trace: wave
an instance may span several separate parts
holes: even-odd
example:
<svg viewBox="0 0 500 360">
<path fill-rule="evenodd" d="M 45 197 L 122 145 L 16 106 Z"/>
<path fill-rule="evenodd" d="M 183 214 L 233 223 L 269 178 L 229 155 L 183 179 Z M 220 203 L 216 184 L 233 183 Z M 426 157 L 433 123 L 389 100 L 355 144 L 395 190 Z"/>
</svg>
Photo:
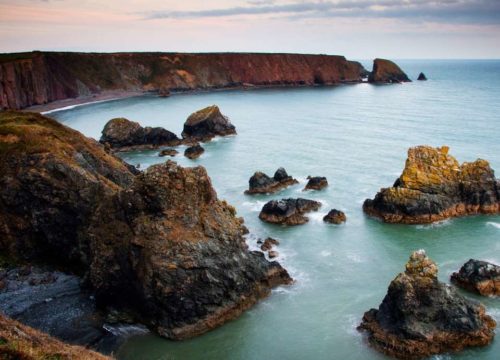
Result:
<svg viewBox="0 0 500 360">
<path fill-rule="evenodd" d="M 118 324 L 114 325 L 108 324 L 104 324 L 103 327 L 104 330 L 116 336 L 121 337 L 129 337 L 134 335 L 138 335 L 145 334 L 149 332 L 148 328 L 143 325 L 137 324 Z"/>
<path fill-rule="evenodd" d="M 486 225 L 492 226 L 496 228 L 500 229 L 500 223 L 492 222 L 487 222 Z"/>
<path fill-rule="evenodd" d="M 417 225 L 416 228 L 419 229 L 424 230 L 428 230 L 442 227 L 450 225 L 452 223 L 451 219 L 447 219 L 445 220 L 439 221 L 429 224 L 421 225 Z"/>
<path fill-rule="evenodd" d="M 263 209 L 262 208 L 266 203 L 266 201 L 256 200 L 258 201 L 253 202 L 247 201 L 243 202 L 242 205 L 243 206 L 250 210 L 250 211 L 259 212 Z"/>
</svg>

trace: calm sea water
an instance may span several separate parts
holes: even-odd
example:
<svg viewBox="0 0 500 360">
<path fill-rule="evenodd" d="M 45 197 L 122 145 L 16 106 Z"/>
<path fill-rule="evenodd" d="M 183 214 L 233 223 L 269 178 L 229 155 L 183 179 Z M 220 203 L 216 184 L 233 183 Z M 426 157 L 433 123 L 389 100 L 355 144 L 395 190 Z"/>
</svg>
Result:
<svg viewBox="0 0 500 360">
<path fill-rule="evenodd" d="M 206 153 L 194 162 L 180 155 L 174 159 L 184 166 L 205 165 L 220 197 L 234 205 L 254 236 L 248 239 L 250 246 L 255 247 L 255 237 L 271 236 L 281 240 L 278 259 L 297 281 L 293 286 L 278 288 L 266 299 L 236 320 L 190 341 L 172 342 L 151 334 L 130 339 L 118 352 L 118 359 L 169 359 L 382 359 L 386 358 L 368 347 L 364 338 L 356 330 L 364 311 L 379 305 L 391 280 L 400 272 L 412 250 L 423 248 L 439 264 L 441 281 L 449 282 L 449 276 L 471 257 L 500 263 L 500 216 L 478 216 L 451 220 L 427 226 L 389 225 L 365 216 L 361 208 L 363 200 L 374 195 L 382 187 L 391 185 L 402 171 L 408 147 L 423 144 L 436 146 L 449 145 L 459 161 L 472 161 L 479 157 L 489 160 L 494 169 L 500 170 L 500 61 L 399 61 L 400 66 L 414 79 L 423 70 L 430 81 L 388 86 L 352 85 L 324 88 L 277 89 L 220 92 L 192 95 L 181 95 L 168 98 L 142 97 L 85 106 L 50 114 L 67 125 L 97 139 L 105 123 L 113 117 L 125 117 L 150 126 L 162 126 L 179 134 L 189 113 L 216 103 L 237 127 L 238 136 L 217 139 L 205 145 Z M 313 213 L 308 224 L 297 227 L 284 227 L 265 224 L 258 219 L 258 212 L 269 199 L 300 196 L 318 200 L 324 204 L 319 213 Z M 272 196 L 247 196 L 243 193 L 253 172 L 260 170 L 272 175 L 278 166 L 283 166 L 302 183 Z M 500 338 L 490 346 L 438 357 L 442 359 L 499 359 Z M 142 168 L 167 160 L 157 156 L 157 150 L 126 154 L 125 160 Z M 330 184 L 326 190 L 318 192 L 302 192 L 308 174 L 326 176 Z M 347 224 L 339 226 L 323 224 L 321 217 L 332 208 L 342 209 L 348 216 Z M 491 315 L 500 323 L 500 298 L 481 298 Z"/>
</svg>

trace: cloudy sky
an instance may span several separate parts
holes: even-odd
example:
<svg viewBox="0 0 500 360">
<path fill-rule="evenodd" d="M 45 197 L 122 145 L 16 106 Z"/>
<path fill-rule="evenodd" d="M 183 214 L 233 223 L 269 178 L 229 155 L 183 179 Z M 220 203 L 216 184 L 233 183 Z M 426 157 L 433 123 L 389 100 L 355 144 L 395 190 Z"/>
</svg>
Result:
<svg viewBox="0 0 500 360">
<path fill-rule="evenodd" d="M 341 54 L 353 59 L 368 59 L 376 57 L 403 58 L 500 58 L 500 0 L 229 0 L 4 0 L 0 0 L 0 52 L 40 50 L 95 51 L 173 51 L 194 52 L 227 51 L 264 52 L 287 52 Z"/>
</svg>

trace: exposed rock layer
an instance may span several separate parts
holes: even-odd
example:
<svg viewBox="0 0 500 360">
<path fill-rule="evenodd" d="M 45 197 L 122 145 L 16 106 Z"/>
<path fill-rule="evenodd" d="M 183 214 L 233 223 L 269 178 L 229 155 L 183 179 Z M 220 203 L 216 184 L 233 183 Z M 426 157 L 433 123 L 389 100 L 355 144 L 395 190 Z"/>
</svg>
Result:
<svg viewBox="0 0 500 360">
<path fill-rule="evenodd" d="M 481 295 L 488 296 L 492 295 L 496 296 L 500 296 L 500 266 L 488 262 L 471 259 L 463 265 L 459 271 L 452 274 L 451 281 L 457 285 L 467 290 L 475 292 Z"/>
<path fill-rule="evenodd" d="M 305 215 L 307 212 L 316 211 L 321 207 L 321 203 L 312 200 L 300 198 L 296 199 L 288 198 L 290 199 L 274 200 L 270 201 L 265 204 L 260 212 L 259 217 L 262 220 L 270 223 L 286 225 L 298 225 L 305 224 L 309 220 Z"/>
<path fill-rule="evenodd" d="M 372 83 L 392 83 L 409 82 L 411 81 L 408 77 L 400 68 L 400 67 L 393 62 L 389 60 L 383 59 L 375 59 L 373 63 L 373 69 L 368 78 L 368 81 Z"/>
<path fill-rule="evenodd" d="M 249 189 L 245 191 L 245 194 L 259 194 L 274 193 L 287 187 L 298 183 L 298 181 L 290 176 L 288 174 L 284 168 L 280 166 L 277 170 L 272 178 L 264 173 L 260 172 L 255 172 L 253 176 L 249 180 Z"/>
</svg>

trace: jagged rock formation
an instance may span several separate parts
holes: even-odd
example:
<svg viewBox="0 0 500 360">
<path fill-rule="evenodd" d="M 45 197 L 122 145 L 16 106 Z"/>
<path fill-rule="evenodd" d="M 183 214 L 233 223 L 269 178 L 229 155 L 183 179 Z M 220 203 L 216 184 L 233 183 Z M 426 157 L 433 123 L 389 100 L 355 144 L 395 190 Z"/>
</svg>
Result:
<svg viewBox="0 0 500 360">
<path fill-rule="evenodd" d="M 409 82 L 411 81 L 408 77 L 400 68 L 400 67 L 390 60 L 376 58 L 373 63 L 373 69 L 368 78 L 369 83 L 394 83 Z"/>
<path fill-rule="evenodd" d="M 308 182 L 305 187 L 304 190 L 321 190 L 324 188 L 328 186 L 328 182 L 326 178 L 327 177 L 318 177 L 320 176 L 315 177 L 307 176 Z"/>
<path fill-rule="evenodd" d="M 485 309 L 481 304 L 463 297 L 453 288 L 446 284 L 439 282 L 437 278 L 438 269 L 435 263 L 426 256 L 425 251 L 421 250 L 414 252 L 411 256 L 404 273 L 400 273 L 390 284 L 387 294 L 378 309 L 372 309 L 365 313 L 359 329 L 368 333 L 368 340 L 373 347 L 382 352 L 401 359 L 418 359 L 430 356 L 434 354 L 459 351 L 467 347 L 488 345 L 493 339 L 496 323 L 491 317 L 485 314 Z"/>
<path fill-rule="evenodd" d="M 396 181 L 393 187 L 381 189 L 373 200 L 367 199 L 364 203 L 363 208 L 366 213 L 381 218 L 384 222 L 413 224 L 420 223 L 429 223 L 452 217 L 474 214 L 490 214 L 500 212 L 500 181 L 495 178 L 494 173 L 486 160 L 479 159 L 473 162 L 460 165 L 455 158 L 448 154 L 448 147 L 434 148 L 427 146 L 420 146 L 409 149 L 405 167 L 402 174 Z"/>
<path fill-rule="evenodd" d="M 160 151 L 159 154 L 160 157 L 168 156 L 173 157 L 177 155 L 178 153 L 178 151 L 174 149 L 164 149 Z"/>
<path fill-rule="evenodd" d="M 172 91 L 190 91 L 200 89 L 234 88 L 250 86 L 283 86 L 328 85 L 341 83 L 360 82 L 365 69 L 359 63 L 346 60 L 343 56 L 290 54 L 224 53 L 196 54 L 168 53 L 75 53 L 42 52 L 38 52 L 0 55 L 0 109 L 18 109 L 38 104 L 44 104 L 58 100 L 81 97 L 88 97 L 109 91 L 147 92 L 154 91 L 162 95 Z"/>
<path fill-rule="evenodd" d="M 428 80 L 427 79 L 427 78 L 423 72 L 421 72 L 418 77 L 417 80 L 422 81 Z"/>
<path fill-rule="evenodd" d="M 259 217 L 262 220 L 270 223 L 286 225 L 298 225 L 305 224 L 309 220 L 305 215 L 307 212 L 316 211 L 321 207 L 321 203 L 312 200 L 300 198 L 296 199 L 288 198 L 290 199 L 274 200 L 270 201 L 265 204 L 260 212 Z"/>
<path fill-rule="evenodd" d="M 290 176 L 288 174 L 284 168 L 280 166 L 277 170 L 272 178 L 264 173 L 260 172 L 255 172 L 253 176 L 249 180 L 249 189 L 245 191 L 245 194 L 259 194 L 274 193 L 283 189 L 287 187 L 298 183 L 298 181 Z"/>
<path fill-rule="evenodd" d="M 451 281 L 455 284 L 465 289 L 479 294 L 485 296 L 500 296 L 500 266 L 488 262 L 471 259 L 463 265 L 459 271 L 452 274 L 451 277 Z"/>
<path fill-rule="evenodd" d="M 185 149 L 184 155 L 190 159 L 192 160 L 196 159 L 201 156 L 204 152 L 205 151 L 203 147 L 201 145 L 197 144 L 196 144 Z"/>
<path fill-rule="evenodd" d="M 228 118 L 221 113 L 217 105 L 212 105 L 196 112 L 190 115 L 186 121 L 183 128 L 182 137 L 192 141 L 200 141 L 204 142 L 209 140 L 216 136 L 224 136 L 236 134 L 236 130 L 234 125 L 232 125 Z"/>
<path fill-rule="evenodd" d="M 271 250 L 273 246 L 275 246 L 279 245 L 279 241 L 273 238 L 269 237 L 267 238 L 266 238 L 260 247 L 261 250 L 263 251 L 267 251 Z"/>
<path fill-rule="evenodd" d="M 116 151 L 126 151 L 136 149 L 141 149 L 156 148 L 160 146 L 175 146 L 180 144 L 179 138 L 173 133 L 161 127 L 142 127 L 139 123 L 123 118 L 116 118 L 108 121 L 102 131 L 102 135 L 100 141 L 103 144 L 107 144 L 112 149 Z"/>
<path fill-rule="evenodd" d="M 331 209 L 328 214 L 323 217 L 323 221 L 329 223 L 336 224 L 340 224 L 344 222 L 346 222 L 347 219 L 345 213 L 336 209 Z"/>
</svg>

